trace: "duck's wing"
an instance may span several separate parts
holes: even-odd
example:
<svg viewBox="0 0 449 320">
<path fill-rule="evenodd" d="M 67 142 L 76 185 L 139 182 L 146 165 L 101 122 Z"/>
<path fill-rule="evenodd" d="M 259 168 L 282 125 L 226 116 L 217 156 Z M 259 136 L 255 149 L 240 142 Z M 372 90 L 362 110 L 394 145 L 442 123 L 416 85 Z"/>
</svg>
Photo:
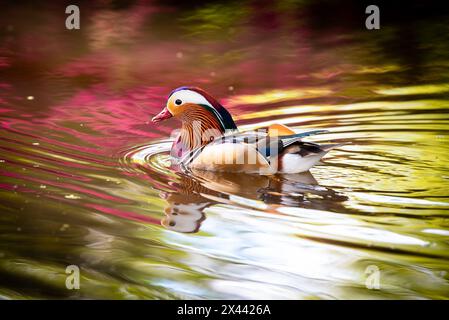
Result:
<svg viewBox="0 0 449 320">
<path fill-rule="evenodd" d="M 279 138 L 281 141 L 283 146 L 286 147 L 292 144 L 301 140 L 302 138 L 310 136 L 325 133 L 329 131 L 327 130 L 311 130 L 313 131 L 308 131 L 291 135 L 285 136 L 280 136 Z"/>
<path fill-rule="evenodd" d="M 281 137 L 294 136 L 298 134 L 302 135 L 302 137 L 328 132 L 327 130 L 315 130 L 298 133 L 292 129 L 282 124 L 276 123 L 270 125 L 267 129 L 268 136 L 273 137 Z"/>
<path fill-rule="evenodd" d="M 282 124 L 274 123 L 276 124 L 271 124 L 268 128 L 268 136 L 274 137 L 275 136 L 283 136 L 292 135 L 296 133 L 294 130 Z"/>
<path fill-rule="evenodd" d="M 285 136 L 273 136 L 275 137 L 268 136 L 263 139 L 260 139 L 257 143 L 257 150 L 265 157 L 269 160 L 270 157 L 273 157 L 283 153 L 283 151 L 291 145 L 298 142 L 302 142 L 302 138 L 309 136 L 324 133 L 329 131 L 326 130 L 311 130 L 313 131 L 308 131 Z M 313 144 L 312 142 L 308 144 Z"/>
</svg>

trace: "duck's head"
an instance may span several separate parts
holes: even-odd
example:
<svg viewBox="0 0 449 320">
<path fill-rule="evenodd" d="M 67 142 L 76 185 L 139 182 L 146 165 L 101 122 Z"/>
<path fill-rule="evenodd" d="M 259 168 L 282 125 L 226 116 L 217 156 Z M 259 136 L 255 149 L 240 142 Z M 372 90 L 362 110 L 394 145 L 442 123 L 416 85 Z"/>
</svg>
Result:
<svg viewBox="0 0 449 320">
<path fill-rule="evenodd" d="M 167 119 L 173 117 L 180 119 L 183 123 L 183 125 L 190 125 L 196 121 L 201 123 L 201 127 L 217 129 L 221 132 L 225 132 L 227 130 L 235 130 L 236 126 L 229 112 L 215 99 L 209 94 L 200 88 L 192 87 L 181 87 L 172 91 L 168 98 L 166 106 L 159 114 L 152 118 L 152 122 L 156 123 Z"/>
</svg>

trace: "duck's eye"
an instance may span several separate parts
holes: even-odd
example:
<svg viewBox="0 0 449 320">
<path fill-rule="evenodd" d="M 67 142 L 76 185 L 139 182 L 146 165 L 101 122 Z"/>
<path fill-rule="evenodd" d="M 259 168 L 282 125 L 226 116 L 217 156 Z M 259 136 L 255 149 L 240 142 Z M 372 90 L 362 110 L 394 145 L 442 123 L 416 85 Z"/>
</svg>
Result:
<svg viewBox="0 0 449 320">
<path fill-rule="evenodd" d="M 175 102 L 176 105 L 181 105 L 182 104 L 182 100 L 178 99 L 176 99 Z"/>
</svg>

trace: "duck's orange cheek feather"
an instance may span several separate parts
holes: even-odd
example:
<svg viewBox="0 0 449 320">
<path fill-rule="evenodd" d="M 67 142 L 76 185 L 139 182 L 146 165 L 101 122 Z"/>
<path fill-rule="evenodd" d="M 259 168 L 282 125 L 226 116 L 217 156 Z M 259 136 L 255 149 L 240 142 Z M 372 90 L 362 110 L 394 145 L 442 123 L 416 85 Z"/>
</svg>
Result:
<svg viewBox="0 0 449 320">
<path fill-rule="evenodd" d="M 174 116 L 178 115 L 177 114 L 177 108 L 175 108 L 175 107 L 171 101 L 170 100 L 167 104 L 166 109 Z"/>
<path fill-rule="evenodd" d="M 196 104 L 185 103 L 179 106 L 176 105 L 172 102 L 168 102 L 167 105 L 166 109 L 168 109 L 171 114 L 175 117 L 182 116 L 192 111 L 199 106 L 194 105 Z"/>
</svg>

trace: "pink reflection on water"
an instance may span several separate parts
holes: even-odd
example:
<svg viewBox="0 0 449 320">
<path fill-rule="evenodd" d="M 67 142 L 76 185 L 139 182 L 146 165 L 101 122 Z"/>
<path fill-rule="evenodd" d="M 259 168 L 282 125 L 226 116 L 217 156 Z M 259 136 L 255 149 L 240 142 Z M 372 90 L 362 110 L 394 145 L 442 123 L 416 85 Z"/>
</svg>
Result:
<svg viewBox="0 0 449 320">
<path fill-rule="evenodd" d="M 133 137 L 143 137 L 153 139 L 162 135 L 159 130 L 169 132 L 168 128 L 162 126 L 156 131 L 149 120 L 153 113 L 157 112 L 164 103 L 164 97 L 167 91 L 162 88 L 139 88 L 131 89 L 125 92 L 115 93 L 110 90 L 104 85 L 97 85 L 88 89 L 82 90 L 67 100 L 53 108 L 51 114 L 44 121 L 49 127 L 63 119 L 73 124 L 70 130 L 73 136 L 92 145 L 112 148 L 123 145 L 123 140 Z"/>
<path fill-rule="evenodd" d="M 22 113 L 21 117 L 8 117 L 1 120 L 1 127 L 18 133 L 22 135 L 27 134 L 44 141 L 86 153 L 105 154 L 105 151 L 115 150 L 127 144 L 131 141 L 143 141 L 169 135 L 174 128 L 163 125 L 156 127 L 148 120 L 159 111 L 165 103 L 165 98 L 169 89 L 158 87 L 141 87 L 130 89 L 125 92 L 113 92 L 103 84 L 81 90 L 66 100 L 50 108 L 45 117 L 41 117 L 30 115 L 29 117 Z M 11 110 L 5 109 L 5 113 L 15 113 Z M 33 123 L 30 127 L 30 119 Z M 55 137 L 59 133 L 60 137 Z"/>
</svg>

